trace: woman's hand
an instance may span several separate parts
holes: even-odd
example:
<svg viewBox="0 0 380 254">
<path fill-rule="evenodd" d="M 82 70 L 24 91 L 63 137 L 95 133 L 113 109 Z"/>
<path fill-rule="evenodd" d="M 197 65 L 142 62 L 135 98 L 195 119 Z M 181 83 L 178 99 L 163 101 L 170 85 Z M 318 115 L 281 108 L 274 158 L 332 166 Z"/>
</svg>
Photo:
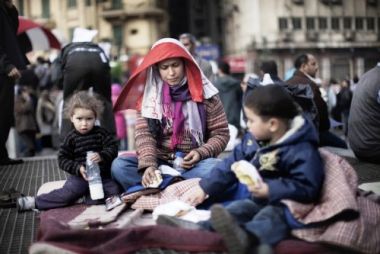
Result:
<svg viewBox="0 0 380 254">
<path fill-rule="evenodd" d="M 192 150 L 185 156 L 183 161 L 182 166 L 185 169 L 190 169 L 195 166 L 195 164 L 199 162 L 201 158 L 200 154 L 197 151 L 193 150 Z"/>
<path fill-rule="evenodd" d="M 156 172 L 154 171 L 159 170 L 155 167 L 151 167 L 153 166 L 149 167 L 144 171 L 142 178 L 142 184 L 145 188 L 154 183 L 154 182 L 159 180 L 156 176 Z"/>
<path fill-rule="evenodd" d="M 193 206 L 196 206 L 200 204 L 205 200 L 207 196 L 203 189 L 201 188 L 199 184 L 197 186 L 191 189 L 184 194 L 181 198 L 181 200 Z"/>
<path fill-rule="evenodd" d="M 81 166 L 80 169 L 80 173 L 84 180 L 85 179 L 87 182 L 88 180 L 86 172 L 86 168 L 83 166 Z"/>
<path fill-rule="evenodd" d="M 262 183 L 258 186 L 254 185 L 247 185 L 248 189 L 252 194 L 254 197 L 261 198 L 268 198 L 269 194 L 269 189 L 268 184 L 264 183 L 266 182 L 260 182 Z"/>
</svg>

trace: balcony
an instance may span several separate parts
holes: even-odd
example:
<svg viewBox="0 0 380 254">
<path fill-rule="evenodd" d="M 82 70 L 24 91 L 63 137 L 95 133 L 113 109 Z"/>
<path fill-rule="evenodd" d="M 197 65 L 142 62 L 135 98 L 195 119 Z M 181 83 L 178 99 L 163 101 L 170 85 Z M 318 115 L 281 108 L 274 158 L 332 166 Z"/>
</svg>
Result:
<svg viewBox="0 0 380 254">
<path fill-rule="evenodd" d="M 105 19 L 110 22 L 115 21 L 122 21 L 130 19 L 139 18 L 155 18 L 159 19 L 164 17 L 165 13 L 164 10 L 152 5 L 142 5 L 138 6 L 132 5 L 123 5 L 118 8 L 108 7 L 110 6 L 105 6 L 101 13 L 101 16 Z"/>
</svg>

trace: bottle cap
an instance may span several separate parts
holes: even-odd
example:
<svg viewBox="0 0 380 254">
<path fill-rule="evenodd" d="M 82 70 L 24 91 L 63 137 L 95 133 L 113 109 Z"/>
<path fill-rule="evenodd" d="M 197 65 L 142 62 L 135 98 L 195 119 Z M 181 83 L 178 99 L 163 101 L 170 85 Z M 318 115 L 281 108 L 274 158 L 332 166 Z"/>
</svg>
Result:
<svg viewBox="0 0 380 254">
<path fill-rule="evenodd" d="M 183 158 L 185 154 L 185 153 L 178 151 L 175 153 L 175 156 L 176 158 L 179 157 Z"/>
</svg>

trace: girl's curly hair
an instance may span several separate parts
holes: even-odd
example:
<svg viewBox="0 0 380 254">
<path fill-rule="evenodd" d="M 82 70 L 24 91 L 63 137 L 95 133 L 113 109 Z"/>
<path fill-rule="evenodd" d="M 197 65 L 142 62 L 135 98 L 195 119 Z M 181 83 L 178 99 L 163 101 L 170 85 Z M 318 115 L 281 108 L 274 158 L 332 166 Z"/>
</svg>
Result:
<svg viewBox="0 0 380 254">
<path fill-rule="evenodd" d="M 104 106 L 102 100 L 101 100 L 99 95 L 95 93 L 90 94 L 88 91 L 80 91 L 75 93 L 70 97 L 70 98 L 64 109 L 64 115 L 66 118 L 70 118 L 74 113 L 75 109 L 79 108 L 86 109 L 90 110 L 94 112 L 96 118 L 101 115 L 104 109 Z"/>
</svg>

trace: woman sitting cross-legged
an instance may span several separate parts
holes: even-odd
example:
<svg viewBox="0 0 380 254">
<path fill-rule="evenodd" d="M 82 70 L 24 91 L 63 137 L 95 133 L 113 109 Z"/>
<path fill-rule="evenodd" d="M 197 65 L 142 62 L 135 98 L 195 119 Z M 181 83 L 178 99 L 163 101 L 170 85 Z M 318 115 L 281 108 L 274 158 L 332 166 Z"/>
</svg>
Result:
<svg viewBox="0 0 380 254">
<path fill-rule="evenodd" d="M 137 103 L 138 117 L 136 124 L 135 137 L 137 156 L 128 157 L 120 156 L 113 161 L 112 168 L 112 175 L 115 180 L 120 183 L 125 190 L 134 185 L 142 183 L 144 187 L 150 186 L 156 179 L 157 168 L 161 165 L 172 165 L 176 152 L 184 153 L 182 167 L 184 171 L 181 176 L 186 179 L 206 176 L 219 160 L 215 158 L 225 149 L 229 139 L 229 131 L 225 113 L 218 95 L 218 91 L 204 75 L 191 55 L 180 42 L 174 39 L 165 38 L 156 42 L 141 64 L 136 70 L 122 91 L 114 107 L 117 110 L 135 107 L 131 102 L 133 91 L 142 80 L 145 86 L 143 94 Z"/>
</svg>

